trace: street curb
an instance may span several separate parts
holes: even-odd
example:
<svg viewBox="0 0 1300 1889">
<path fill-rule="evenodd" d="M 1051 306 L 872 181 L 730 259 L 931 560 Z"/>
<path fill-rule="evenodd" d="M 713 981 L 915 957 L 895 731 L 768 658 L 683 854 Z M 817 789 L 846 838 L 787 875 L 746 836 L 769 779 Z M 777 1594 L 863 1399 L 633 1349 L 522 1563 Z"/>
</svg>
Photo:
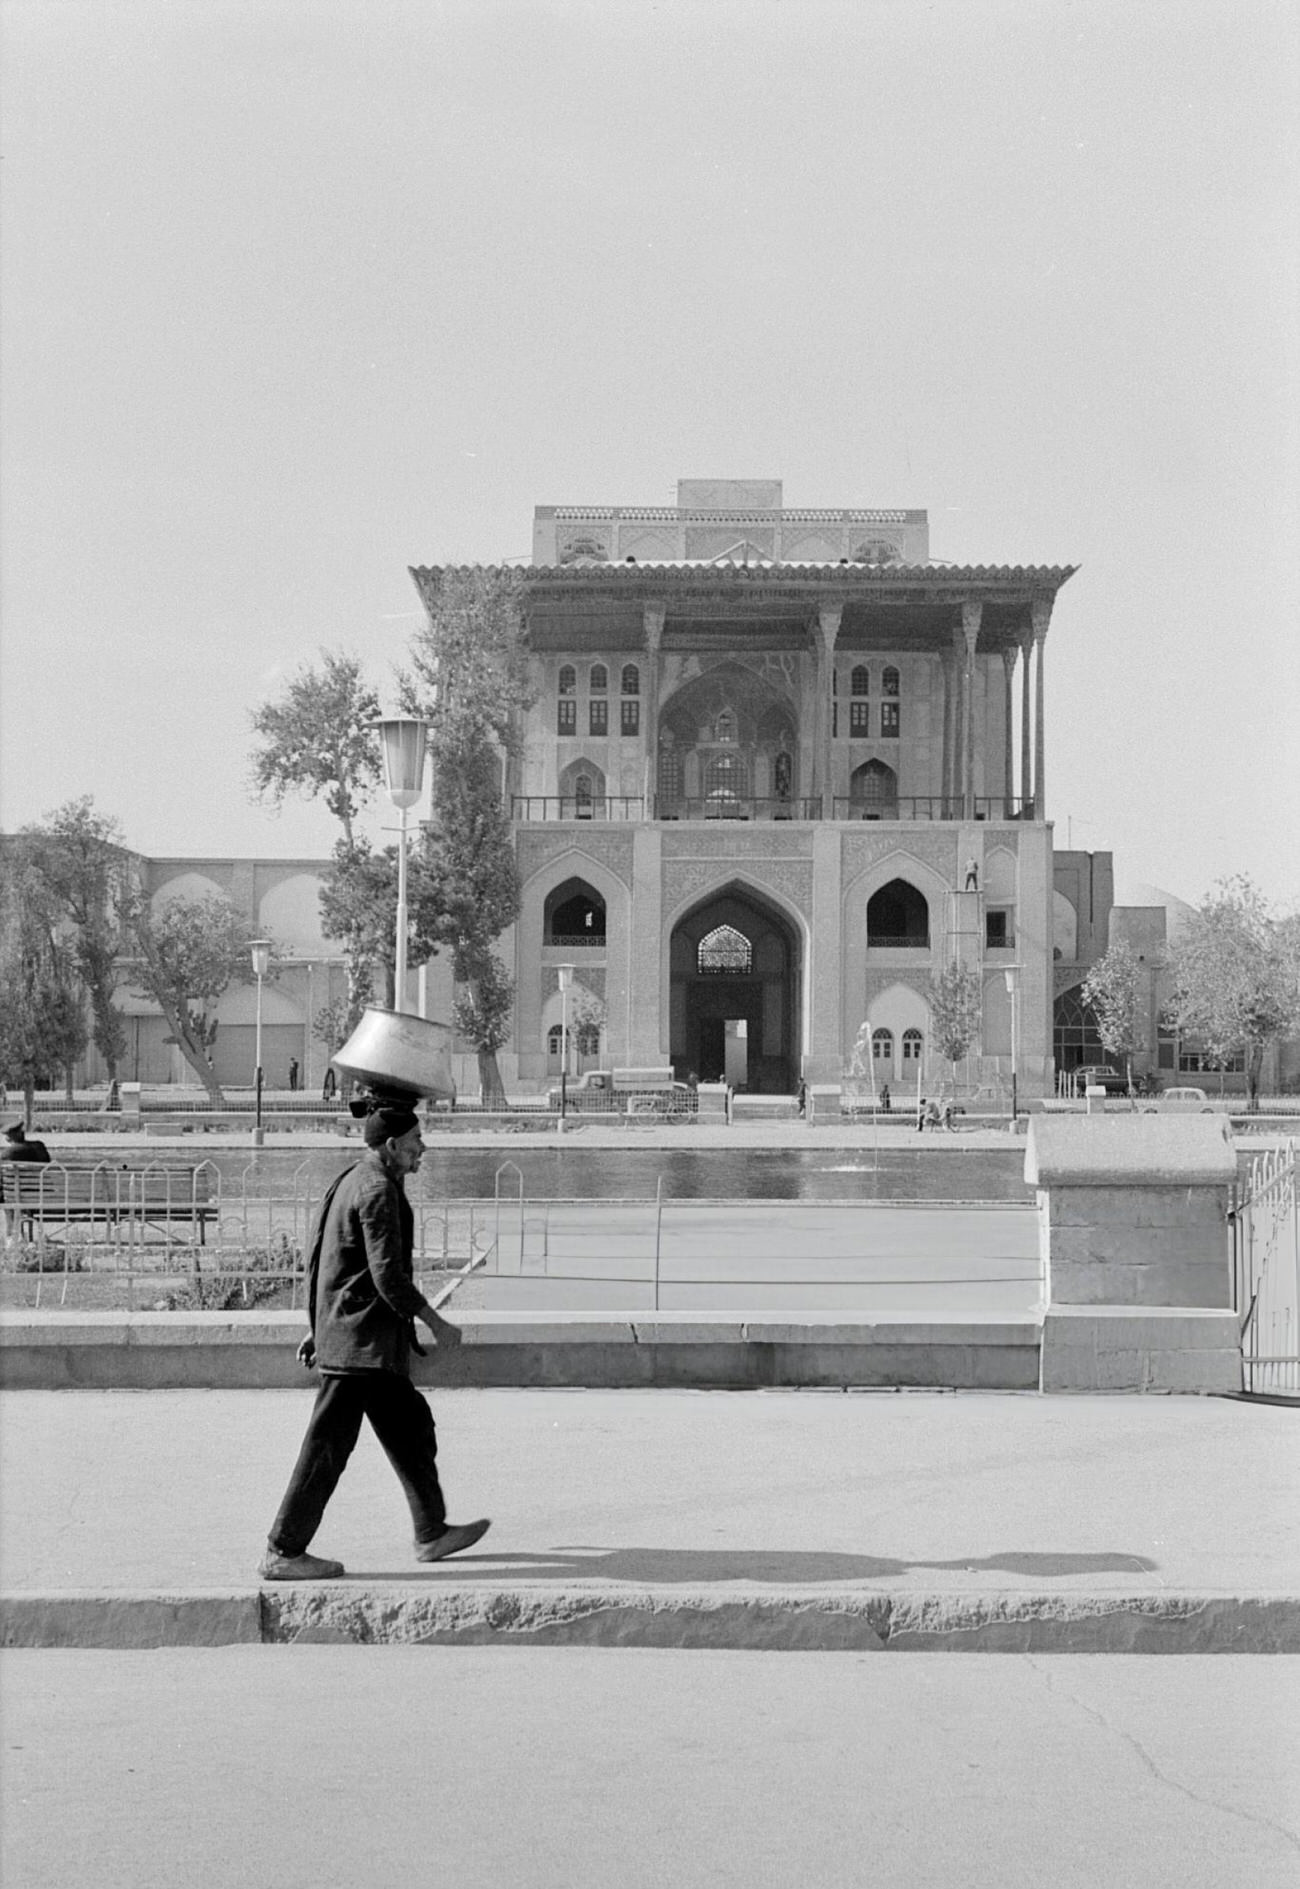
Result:
<svg viewBox="0 0 1300 1889">
<path fill-rule="evenodd" d="M 866 1590 L 642 1587 L 509 1585 L 490 1588 L 345 1581 L 336 1583 L 190 1592 L 68 1591 L 0 1595 L 0 1645 L 9 1648 L 139 1649 L 257 1644 L 596 1646 L 692 1649 L 1150 1654 L 1300 1653 L 1300 1595 L 1158 1594 L 967 1593 Z"/>
</svg>

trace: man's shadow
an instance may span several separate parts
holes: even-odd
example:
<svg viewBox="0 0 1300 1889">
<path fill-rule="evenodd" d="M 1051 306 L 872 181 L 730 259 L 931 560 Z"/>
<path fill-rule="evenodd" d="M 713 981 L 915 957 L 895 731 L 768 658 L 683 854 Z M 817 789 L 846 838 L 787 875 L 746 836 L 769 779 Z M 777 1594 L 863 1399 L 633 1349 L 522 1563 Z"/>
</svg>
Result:
<svg viewBox="0 0 1300 1889">
<path fill-rule="evenodd" d="M 803 1586 L 878 1581 L 920 1570 L 977 1574 L 987 1572 L 1049 1579 L 1112 1573 L 1150 1573 L 1159 1565 L 1143 1556 L 1116 1551 L 1083 1554 L 1011 1551 L 988 1556 L 939 1561 L 912 1561 L 834 1551 L 702 1550 L 629 1547 L 611 1550 L 574 1545 L 536 1552 L 462 1555 L 446 1562 L 363 1575 L 367 1581 L 423 1580 L 440 1576 L 484 1583 L 566 1581 L 619 1582 L 638 1585 L 754 1583 Z"/>
</svg>

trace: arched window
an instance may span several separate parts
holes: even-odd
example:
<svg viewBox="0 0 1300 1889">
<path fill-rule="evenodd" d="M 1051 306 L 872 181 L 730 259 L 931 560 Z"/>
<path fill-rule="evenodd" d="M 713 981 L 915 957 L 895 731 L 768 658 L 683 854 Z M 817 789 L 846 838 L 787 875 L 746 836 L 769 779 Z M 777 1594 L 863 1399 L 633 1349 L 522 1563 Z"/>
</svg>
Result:
<svg viewBox="0 0 1300 1889">
<path fill-rule="evenodd" d="M 573 1026 L 572 1033 L 574 1042 L 579 1058 L 599 1058 L 601 1025 L 593 1019 L 586 1019 Z"/>
<path fill-rule="evenodd" d="M 603 694 L 607 692 L 608 684 L 608 672 L 606 666 L 602 664 L 596 664 L 591 667 L 589 677 L 589 689 L 591 694 Z"/>
<path fill-rule="evenodd" d="M 851 676 L 850 737 L 865 738 L 870 734 L 869 714 L 870 706 L 867 698 L 870 691 L 869 671 L 865 665 L 858 665 L 853 668 Z"/>
<path fill-rule="evenodd" d="M 592 815 L 593 799 L 593 786 L 592 777 L 583 771 L 575 777 L 573 785 L 576 817 L 590 819 Z"/>
<path fill-rule="evenodd" d="M 897 738 L 901 733 L 900 714 L 900 677 L 897 668 L 885 667 L 882 677 L 882 693 L 885 698 L 881 708 L 881 734 L 883 738 Z"/>
<path fill-rule="evenodd" d="M 706 934 L 699 943 L 697 954 L 697 966 L 700 975 L 749 975 L 752 969 L 753 951 L 749 940 L 731 925 L 723 925 Z"/>
<path fill-rule="evenodd" d="M 897 775 L 887 764 L 878 760 L 872 760 L 855 769 L 850 778 L 850 803 L 855 815 L 864 819 L 875 820 L 896 817 L 897 795 Z"/>
<path fill-rule="evenodd" d="M 634 664 L 627 664 L 623 666 L 621 677 L 621 691 L 623 696 L 635 696 L 639 694 L 639 668 Z"/>
<path fill-rule="evenodd" d="M 892 1069 L 894 1046 L 892 1031 L 884 1028 L 874 1030 L 872 1037 L 872 1049 L 873 1061 L 878 1065 L 883 1064 Z"/>
<path fill-rule="evenodd" d="M 682 758 L 671 746 L 661 745 L 657 772 L 658 806 L 661 811 L 675 807 L 682 797 L 683 775 Z"/>
<path fill-rule="evenodd" d="M 558 681 L 558 691 L 561 697 L 576 694 L 576 668 L 570 664 L 560 666 Z"/>
<path fill-rule="evenodd" d="M 913 1027 L 904 1031 L 902 1039 L 903 1060 L 905 1064 L 909 1063 L 916 1064 L 921 1060 L 923 1048 L 923 1036 L 920 1030 Z"/>
<path fill-rule="evenodd" d="M 922 894 L 907 881 L 896 878 L 878 890 L 867 904 L 868 946 L 900 948 L 928 948 L 928 905 Z"/>
<path fill-rule="evenodd" d="M 606 908 L 603 899 L 584 881 L 574 878 L 566 881 L 549 893 L 544 906 L 544 942 L 549 945 L 601 947 L 606 943 Z"/>
</svg>

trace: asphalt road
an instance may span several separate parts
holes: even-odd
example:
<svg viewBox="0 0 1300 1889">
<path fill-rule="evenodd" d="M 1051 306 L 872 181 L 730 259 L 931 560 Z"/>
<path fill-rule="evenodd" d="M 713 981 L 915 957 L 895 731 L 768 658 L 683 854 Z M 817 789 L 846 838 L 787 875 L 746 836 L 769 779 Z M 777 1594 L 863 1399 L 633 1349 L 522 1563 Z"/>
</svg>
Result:
<svg viewBox="0 0 1300 1889">
<path fill-rule="evenodd" d="M 148 1653 L 10 1652 L 0 1657 L 4 1696 L 0 1875 L 9 1889 L 367 1889 L 370 1884 L 445 1882 L 469 1889 L 847 1889 L 859 1885 L 968 1889 L 1230 1889 L 1293 1889 L 1300 1872 L 1300 1659 L 1106 1658 L 583 1650 L 296 1647 Z"/>
</svg>

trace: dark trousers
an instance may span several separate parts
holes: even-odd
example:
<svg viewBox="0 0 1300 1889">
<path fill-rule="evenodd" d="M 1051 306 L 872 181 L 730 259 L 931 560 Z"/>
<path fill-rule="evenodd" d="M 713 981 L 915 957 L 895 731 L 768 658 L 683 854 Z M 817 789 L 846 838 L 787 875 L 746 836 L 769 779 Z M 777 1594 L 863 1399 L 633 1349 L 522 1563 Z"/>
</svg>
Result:
<svg viewBox="0 0 1300 1889">
<path fill-rule="evenodd" d="M 411 1511 L 417 1541 L 426 1542 L 444 1533 L 447 1514 L 436 1468 L 436 1428 L 426 1399 L 404 1375 L 377 1372 L 324 1376 L 290 1483 L 268 1538 L 272 1549 L 292 1557 L 307 1551 L 358 1438 L 363 1416 L 367 1418 L 401 1483 Z"/>
</svg>

